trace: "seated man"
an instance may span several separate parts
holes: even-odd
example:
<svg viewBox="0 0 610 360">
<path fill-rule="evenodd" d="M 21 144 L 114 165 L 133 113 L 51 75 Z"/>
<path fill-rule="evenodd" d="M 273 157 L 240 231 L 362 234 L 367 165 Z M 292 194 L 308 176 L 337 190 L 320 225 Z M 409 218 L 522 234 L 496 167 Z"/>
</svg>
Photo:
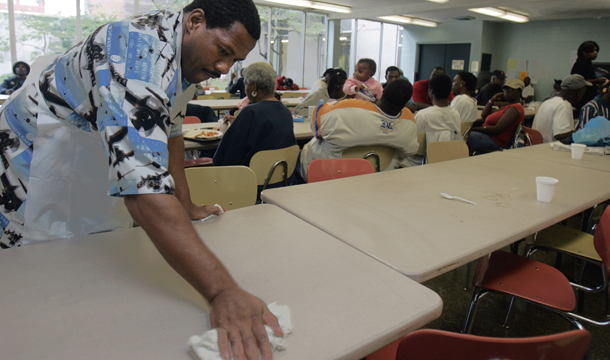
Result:
<svg viewBox="0 0 610 360">
<path fill-rule="evenodd" d="M 413 86 L 414 88 L 413 97 L 412 99 L 416 106 L 418 110 L 423 109 L 432 105 L 432 100 L 429 95 L 429 80 L 420 80 L 415 82 Z M 437 75 L 446 74 L 446 73 L 443 67 L 437 66 L 432 71 L 430 75 L 430 79 Z M 449 97 L 449 101 L 452 101 L 454 97 L 454 93 L 450 93 Z"/>
<path fill-rule="evenodd" d="M 542 134 L 544 143 L 548 143 L 570 137 L 574 130 L 574 125 L 572 107 L 579 102 L 585 92 L 587 86 L 592 86 L 592 84 L 586 81 L 581 75 L 573 74 L 568 76 L 563 79 L 559 95 L 547 100 L 541 105 L 536 114 L 533 123 L 532 128 L 539 131 Z"/>
<path fill-rule="evenodd" d="M 462 140 L 461 133 L 461 118 L 459 113 L 455 108 L 451 107 L 448 98 L 452 88 L 452 82 L 448 75 L 442 74 L 435 76 L 429 80 L 429 96 L 432 100 L 433 106 L 418 111 L 415 117 L 418 133 L 425 131 L 427 143 L 441 141 Z M 421 164 L 421 156 L 415 155 L 408 159 L 412 165 Z"/>
<path fill-rule="evenodd" d="M 477 101 L 478 105 L 484 106 L 491 100 L 493 96 L 503 91 L 503 87 L 506 79 L 506 76 L 504 72 L 500 70 L 495 70 L 492 77 L 491 82 L 481 88 L 477 95 Z"/>
<path fill-rule="evenodd" d="M 386 70 L 385 75 L 386 83 L 381 84 L 384 90 L 388 84 L 393 81 L 404 77 L 401 69 L 395 66 L 389 66 Z M 412 97 L 405 107 L 409 109 L 412 113 L 418 110 L 418 107 Z"/>
<path fill-rule="evenodd" d="M 607 84 L 604 90 L 604 95 L 595 97 L 594 99 L 590 101 L 582 108 L 580 113 L 579 120 L 575 129 L 576 131 L 582 129 L 588 122 L 590 120 L 596 117 L 601 116 L 606 118 L 610 120 L 610 84 Z"/>
<path fill-rule="evenodd" d="M 335 104 L 327 104 L 321 107 L 312 119 L 312 130 L 314 134 L 314 138 L 304 146 L 300 156 L 301 162 L 299 172 L 303 179 L 307 180 L 307 170 L 310 162 L 316 159 L 332 159 L 341 158 L 343 151 L 352 147 L 370 145 L 384 145 L 395 149 L 394 158 L 386 170 L 408 166 L 407 156 L 415 154 L 418 150 L 417 129 L 412 113 L 403 107 L 412 96 L 412 86 L 407 79 L 397 79 L 388 84 L 380 100 L 375 104 L 368 102 L 354 99 L 341 101 Z"/>
<path fill-rule="evenodd" d="M 0 94 L 5 94 L 9 95 L 22 86 L 26 78 L 30 71 L 30 66 L 26 63 L 22 61 L 17 61 L 13 66 L 13 72 L 16 76 L 12 76 L 5 79 L 0 86 Z"/>
</svg>

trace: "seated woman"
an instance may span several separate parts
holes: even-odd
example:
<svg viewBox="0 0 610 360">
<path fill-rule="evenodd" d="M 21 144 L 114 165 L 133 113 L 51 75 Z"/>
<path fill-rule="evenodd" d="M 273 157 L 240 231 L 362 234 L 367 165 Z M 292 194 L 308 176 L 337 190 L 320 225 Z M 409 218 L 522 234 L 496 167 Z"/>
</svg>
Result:
<svg viewBox="0 0 610 360">
<path fill-rule="evenodd" d="M 301 115 L 307 117 L 308 115 L 308 106 L 318 106 L 320 100 L 324 100 L 324 104 L 331 99 L 342 99 L 345 95 L 342 88 L 347 78 L 345 71 L 341 70 L 337 70 L 329 77 L 328 86 L 324 88 L 321 88 L 308 94 L 302 102 L 294 108 L 293 115 Z"/>
<path fill-rule="evenodd" d="M 503 88 L 503 93 L 499 93 L 493 96 L 486 105 L 481 115 L 484 120 L 483 125 L 475 123 L 472 128 L 467 143 L 471 154 L 474 150 L 488 150 L 492 151 L 505 149 L 509 144 L 519 124 L 524 120 L 524 109 L 520 102 L 524 83 L 517 79 L 512 79 L 507 81 Z M 501 102 L 508 102 L 508 104 L 497 111 L 492 113 L 492 108 L 494 104 Z"/>
<path fill-rule="evenodd" d="M 213 166 L 241 165 L 248 166 L 253 154 L 263 150 L 273 150 L 288 147 L 297 144 L 294 134 L 292 114 L 288 108 L 274 97 L 275 81 L 276 73 L 269 63 L 258 62 L 250 65 L 243 70 L 243 74 L 246 94 L 250 102 L 248 106 L 244 107 L 235 118 L 227 115 L 226 119 L 232 123 L 224 135 L 213 158 Z"/>
</svg>

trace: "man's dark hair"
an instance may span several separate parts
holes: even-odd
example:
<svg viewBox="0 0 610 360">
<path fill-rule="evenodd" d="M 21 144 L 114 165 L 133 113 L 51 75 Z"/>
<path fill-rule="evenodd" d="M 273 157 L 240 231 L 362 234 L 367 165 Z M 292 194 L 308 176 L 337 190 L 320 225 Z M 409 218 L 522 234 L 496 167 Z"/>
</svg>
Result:
<svg viewBox="0 0 610 360">
<path fill-rule="evenodd" d="M 13 64 L 13 73 L 16 74 L 16 67 L 19 65 L 23 65 L 25 66 L 27 70 L 27 74 L 25 75 L 29 75 L 30 71 L 30 65 L 23 61 L 18 61 Z"/>
<path fill-rule="evenodd" d="M 261 31 L 259 14 L 252 0 L 195 0 L 184 8 L 184 13 L 189 13 L 196 9 L 202 9 L 205 15 L 206 25 L 206 29 L 213 29 L 217 28 L 224 29 L 230 29 L 235 22 L 241 23 L 252 37 L 258 41 Z"/>
<path fill-rule="evenodd" d="M 396 71 L 400 73 L 400 69 L 398 67 L 394 66 L 390 66 L 386 69 L 385 73 L 386 77 L 390 71 L 391 72 Z"/>
<path fill-rule="evenodd" d="M 445 69 L 444 68 L 440 66 L 437 66 L 432 69 L 434 70 L 440 70 L 444 72 L 445 72 Z"/>
<path fill-rule="evenodd" d="M 452 87 L 452 82 L 449 76 L 445 74 L 440 74 L 435 76 L 429 80 L 429 88 L 437 100 L 441 100 L 446 99 L 449 97 Z"/>
<path fill-rule="evenodd" d="M 405 79 L 398 79 L 389 83 L 384 90 L 382 98 L 386 100 L 390 103 L 400 108 L 404 107 L 411 98 L 413 93 L 413 87 L 409 80 Z"/>
<path fill-rule="evenodd" d="M 477 84 L 477 78 L 471 73 L 466 71 L 462 71 L 457 74 L 460 78 L 462 80 L 465 82 L 465 86 L 469 91 L 474 92 L 475 92 Z"/>
<path fill-rule="evenodd" d="M 577 51 L 578 57 L 579 58 L 585 57 L 583 56 L 585 55 L 583 54 L 593 52 L 596 48 L 599 52 L 599 47 L 597 43 L 593 41 L 584 41 L 579 47 Z"/>
<path fill-rule="evenodd" d="M 371 69 L 373 76 L 376 72 L 376 65 L 375 61 L 369 58 L 363 58 L 359 60 L 358 59 L 358 63 L 366 63 L 369 69 L 370 71 Z"/>
<path fill-rule="evenodd" d="M 344 70 L 341 70 L 333 72 L 329 79 L 328 84 L 328 92 L 329 94 L 336 90 L 341 89 L 347 79 L 347 75 Z"/>
</svg>

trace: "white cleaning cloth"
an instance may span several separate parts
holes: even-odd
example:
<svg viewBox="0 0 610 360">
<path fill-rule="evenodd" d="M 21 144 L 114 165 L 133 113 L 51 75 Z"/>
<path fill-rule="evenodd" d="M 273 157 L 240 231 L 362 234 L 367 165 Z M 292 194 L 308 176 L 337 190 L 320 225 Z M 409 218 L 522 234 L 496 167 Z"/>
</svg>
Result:
<svg viewBox="0 0 610 360">
<path fill-rule="evenodd" d="M 218 333 L 217 329 L 212 329 L 200 336 L 196 335 L 192 336 L 189 340 L 189 344 L 191 349 L 191 353 L 201 360 L 221 360 L 218 341 Z M 265 325 L 266 330 L 272 351 L 280 351 L 285 350 L 284 343 L 285 337 L 292 333 L 292 324 L 290 310 L 288 306 L 277 305 L 275 302 L 266 306 L 277 317 L 280 327 L 284 333 L 284 337 L 278 337 L 274 335 L 273 331 L 269 326 Z"/>
</svg>

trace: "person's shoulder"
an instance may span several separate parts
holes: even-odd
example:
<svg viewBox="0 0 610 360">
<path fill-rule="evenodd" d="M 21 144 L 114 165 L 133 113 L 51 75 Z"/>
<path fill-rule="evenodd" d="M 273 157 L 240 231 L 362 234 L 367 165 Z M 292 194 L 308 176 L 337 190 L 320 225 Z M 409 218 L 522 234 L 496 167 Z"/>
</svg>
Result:
<svg viewBox="0 0 610 360">
<path fill-rule="evenodd" d="M 427 90 L 428 86 L 429 80 L 420 80 L 413 83 L 413 88 L 416 89 L 426 88 Z"/>
</svg>

